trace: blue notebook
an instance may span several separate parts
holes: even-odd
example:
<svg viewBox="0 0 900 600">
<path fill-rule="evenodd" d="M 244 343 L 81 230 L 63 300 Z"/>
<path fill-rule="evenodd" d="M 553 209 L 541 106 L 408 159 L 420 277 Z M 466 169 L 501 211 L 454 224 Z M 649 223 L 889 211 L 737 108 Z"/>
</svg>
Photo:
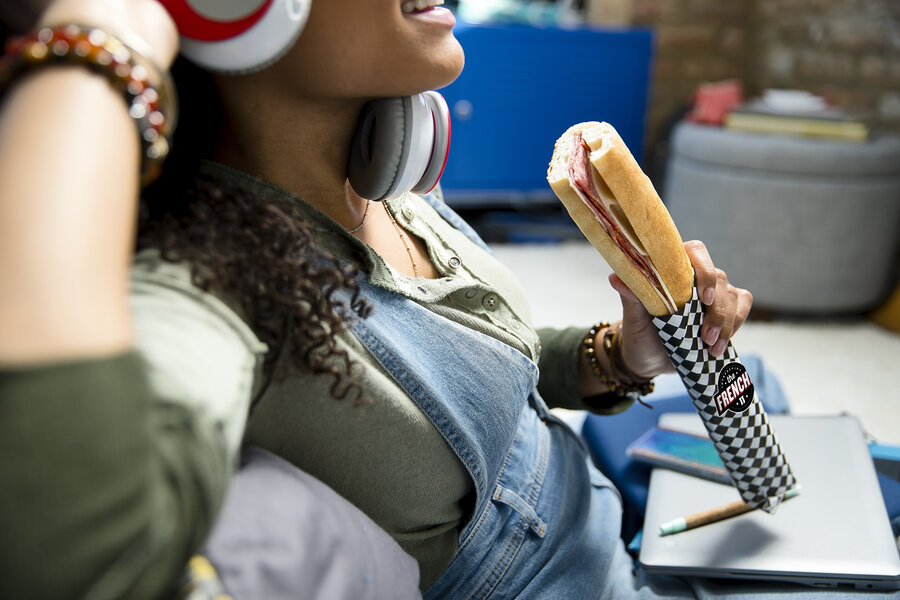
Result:
<svg viewBox="0 0 900 600">
<path fill-rule="evenodd" d="M 626 453 L 631 459 L 652 465 L 671 469 L 713 481 L 731 485 L 732 481 L 721 460 L 715 446 L 708 437 L 693 434 L 664 427 L 654 426 L 626 447 Z"/>
</svg>

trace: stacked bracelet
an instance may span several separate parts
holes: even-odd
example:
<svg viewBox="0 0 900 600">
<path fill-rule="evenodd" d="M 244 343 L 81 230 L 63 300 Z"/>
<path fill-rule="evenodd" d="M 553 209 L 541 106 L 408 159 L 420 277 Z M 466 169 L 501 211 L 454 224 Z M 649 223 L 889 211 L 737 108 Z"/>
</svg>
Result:
<svg viewBox="0 0 900 600">
<path fill-rule="evenodd" d="M 620 397 L 624 396 L 635 397 L 652 393 L 654 385 L 651 379 L 636 376 L 627 369 L 621 357 L 621 337 L 618 327 L 612 327 L 608 322 L 602 321 L 591 327 L 583 341 L 584 352 L 594 374 L 608 387 L 609 391 Z M 608 373 L 604 372 L 597 357 L 595 346 L 595 339 L 598 333 L 605 329 L 601 342 L 602 349 L 607 358 L 610 369 Z"/>
<path fill-rule="evenodd" d="M 0 63 L 0 94 L 18 77 L 40 66 L 67 64 L 83 66 L 103 76 L 125 97 L 130 115 L 137 124 L 142 144 L 142 158 L 141 179 L 144 185 L 155 179 L 169 150 L 169 138 L 175 126 L 177 107 L 174 86 L 167 72 L 161 71 L 150 61 L 115 37 L 99 28 L 75 24 L 68 24 L 55 27 L 44 27 L 30 34 L 9 40 Z"/>
</svg>

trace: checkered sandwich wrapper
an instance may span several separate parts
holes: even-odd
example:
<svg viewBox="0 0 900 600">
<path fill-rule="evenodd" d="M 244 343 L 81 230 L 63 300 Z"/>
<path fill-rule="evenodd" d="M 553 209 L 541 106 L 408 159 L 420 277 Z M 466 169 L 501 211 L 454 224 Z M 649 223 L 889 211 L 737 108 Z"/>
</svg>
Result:
<svg viewBox="0 0 900 600">
<path fill-rule="evenodd" d="M 730 342 L 724 354 L 718 358 L 709 354 L 707 346 L 699 337 L 704 311 L 695 285 L 692 298 L 679 312 L 653 320 L 667 352 L 692 399 L 726 469 L 744 501 L 749 505 L 772 513 L 784 498 L 787 491 L 797 484 L 747 372 Z"/>
</svg>

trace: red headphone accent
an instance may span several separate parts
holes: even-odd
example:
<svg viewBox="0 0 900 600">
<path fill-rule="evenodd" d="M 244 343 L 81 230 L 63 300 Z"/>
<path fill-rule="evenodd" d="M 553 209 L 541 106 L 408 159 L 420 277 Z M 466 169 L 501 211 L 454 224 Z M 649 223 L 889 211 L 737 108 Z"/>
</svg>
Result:
<svg viewBox="0 0 900 600">
<path fill-rule="evenodd" d="M 446 143 L 441 145 L 442 136 L 436 136 L 435 143 L 437 147 L 435 150 L 436 158 L 441 162 L 441 166 L 436 178 L 430 188 L 423 193 L 430 193 L 436 188 L 445 169 L 449 156 L 452 126 L 449 111 L 446 112 L 445 118 L 441 122 L 445 124 L 446 130 Z M 438 116 L 434 116 L 435 127 L 437 132 L 441 130 L 440 123 L 437 122 Z M 442 147 L 443 158 L 437 153 L 441 151 Z M 432 166 L 429 163 L 429 168 Z"/>
<path fill-rule="evenodd" d="M 260 21 L 274 0 L 266 0 L 260 4 L 259 8 L 250 15 L 234 21 L 220 21 L 207 18 L 200 14 L 188 4 L 188 0 L 160 0 L 178 25 L 179 32 L 186 37 L 201 41 L 213 42 L 220 41 L 234 37 L 243 33 Z"/>
</svg>

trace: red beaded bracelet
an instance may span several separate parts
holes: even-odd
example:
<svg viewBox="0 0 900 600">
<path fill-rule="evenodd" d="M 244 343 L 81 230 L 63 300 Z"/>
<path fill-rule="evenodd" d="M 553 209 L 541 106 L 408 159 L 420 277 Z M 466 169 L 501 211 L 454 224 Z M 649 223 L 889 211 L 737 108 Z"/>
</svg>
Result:
<svg viewBox="0 0 900 600">
<path fill-rule="evenodd" d="M 174 86 L 168 73 L 160 70 L 150 61 L 115 37 L 99 28 L 77 24 L 67 24 L 55 27 L 44 27 L 26 35 L 9 39 L 0 62 L 0 95 L 19 77 L 37 67 L 63 64 L 83 66 L 103 76 L 125 97 L 130 115 L 137 124 L 142 144 L 141 182 L 144 186 L 156 178 L 169 151 L 169 138 L 176 124 L 177 104 Z"/>
</svg>

